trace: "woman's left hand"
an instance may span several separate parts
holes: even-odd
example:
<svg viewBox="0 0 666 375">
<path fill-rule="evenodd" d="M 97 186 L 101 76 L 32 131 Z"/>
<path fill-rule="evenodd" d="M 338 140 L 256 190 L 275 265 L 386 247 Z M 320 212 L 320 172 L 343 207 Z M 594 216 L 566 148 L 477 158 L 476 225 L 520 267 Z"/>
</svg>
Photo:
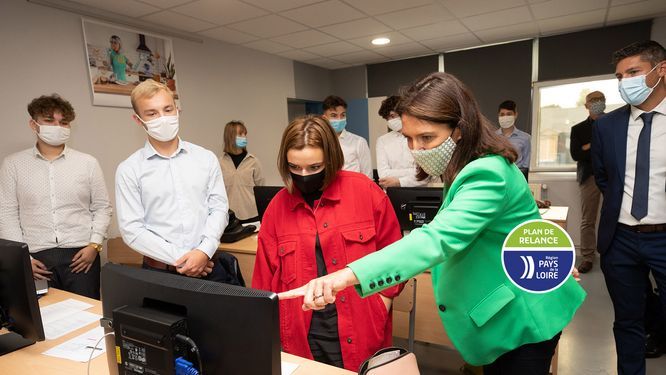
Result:
<svg viewBox="0 0 666 375">
<path fill-rule="evenodd" d="M 306 284 L 298 288 L 278 294 L 278 298 L 283 300 L 303 297 L 303 310 L 321 310 L 328 304 L 334 303 L 336 298 L 337 293 L 352 285 L 358 284 L 359 282 L 352 270 L 346 267 L 346 268 L 316 279 L 312 280 Z"/>
</svg>

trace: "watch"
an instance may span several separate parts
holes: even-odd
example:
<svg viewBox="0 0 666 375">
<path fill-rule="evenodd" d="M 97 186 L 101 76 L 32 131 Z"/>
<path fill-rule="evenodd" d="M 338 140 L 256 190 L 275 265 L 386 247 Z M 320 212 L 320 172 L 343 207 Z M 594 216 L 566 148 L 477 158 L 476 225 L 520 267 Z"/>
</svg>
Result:
<svg viewBox="0 0 666 375">
<path fill-rule="evenodd" d="M 92 242 L 88 244 L 90 245 L 89 246 L 93 248 L 99 253 L 103 250 L 103 246 L 104 245 Z"/>
</svg>

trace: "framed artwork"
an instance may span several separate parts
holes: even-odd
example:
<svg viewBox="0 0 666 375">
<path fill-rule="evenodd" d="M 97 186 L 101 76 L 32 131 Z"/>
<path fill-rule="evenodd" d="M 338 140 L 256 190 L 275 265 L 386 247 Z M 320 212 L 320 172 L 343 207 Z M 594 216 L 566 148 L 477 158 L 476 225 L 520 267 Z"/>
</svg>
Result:
<svg viewBox="0 0 666 375">
<path fill-rule="evenodd" d="M 83 18 L 82 23 L 89 77 L 93 101 L 93 105 L 123 107 L 131 107 L 130 96 L 131 92 L 140 82 L 151 79 L 165 83 L 177 96 L 176 73 L 176 66 L 171 39 L 161 36 L 141 31 Z"/>
</svg>

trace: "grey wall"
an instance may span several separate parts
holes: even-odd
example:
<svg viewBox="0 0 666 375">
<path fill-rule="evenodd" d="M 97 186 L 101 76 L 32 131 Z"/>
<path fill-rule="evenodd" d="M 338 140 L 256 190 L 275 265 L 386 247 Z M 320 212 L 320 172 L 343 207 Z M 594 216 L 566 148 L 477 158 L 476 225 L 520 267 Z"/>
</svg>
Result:
<svg viewBox="0 0 666 375">
<path fill-rule="evenodd" d="M 430 55 L 421 57 L 368 65 L 367 72 L 368 80 L 368 96 L 372 97 L 396 95 L 402 86 L 413 84 L 418 79 L 438 70 L 439 64 L 439 55 Z"/>
<path fill-rule="evenodd" d="M 301 62 L 293 61 L 295 94 L 295 98 L 308 100 L 321 101 L 332 92 L 332 86 L 331 82 L 332 74 L 330 70 Z"/>
<path fill-rule="evenodd" d="M 343 98 L 348 101 L 352 99 L 367 98 L 368 88 L 366 70 L 366 66 L 364 65 L 359 66 L 335 70 L 331 74 L 331 85 L 332 93 Z"/>
<path fill-rule="evenodd" d="M 73 123 L 71 147 L 95 156 L 101 164 L 109 191 L 113 199 L 115 169 L 118 164 L 143 145 L 146 135 L 131 119 L 132 109 L 92 106 L 80 16 L 29 3 L 23 0 L 4 0 L 0 6 L 0 43 L 3 49 L 2 58 L 0 101 L 3 106 L 3 119 L 0 123 L 0 160 L 11 153 L 33 146 L 36 138 L 28 127 L 27 102 L 40 95 L 57 92 L 70 101 L 76 110 L 77 118 Z M 243 119 L 249 128 L 249 150 L 263 162 L 268 184 L 277 184 L 281 182 L 274 166 L 282 130 L 287 124 L 287 98 L 296 95 L 292 61 L 282 58 L 208 39 L 202 44 L 173 38 L 174 50 L 179 78 L 178 84 L 182 107 L 181 120 L 181 137 L 219 153 L 222 148 L 222 128 L 229 119 Z M 112 237 L 117 236 L 114 217 L 111 232 Z"/>
</svg>

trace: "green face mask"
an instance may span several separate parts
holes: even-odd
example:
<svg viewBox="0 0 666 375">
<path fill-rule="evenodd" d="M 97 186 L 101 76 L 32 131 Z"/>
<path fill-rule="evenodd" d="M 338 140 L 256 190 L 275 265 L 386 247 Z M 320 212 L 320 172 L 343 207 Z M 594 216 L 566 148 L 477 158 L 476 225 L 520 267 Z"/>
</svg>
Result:
<svg viewBox="0 0 666 375">
<path fill-rule="evenodd" d="M 418 164 L 421 169 L 431 176 L 441 176 L 446 169 L 452 157 L 454 151 L 456 147 L 456 143 L 450 137 L 437 147 L 427 150 L 413 150 L 411 151 L 416 163 Z"/>
</svg>

